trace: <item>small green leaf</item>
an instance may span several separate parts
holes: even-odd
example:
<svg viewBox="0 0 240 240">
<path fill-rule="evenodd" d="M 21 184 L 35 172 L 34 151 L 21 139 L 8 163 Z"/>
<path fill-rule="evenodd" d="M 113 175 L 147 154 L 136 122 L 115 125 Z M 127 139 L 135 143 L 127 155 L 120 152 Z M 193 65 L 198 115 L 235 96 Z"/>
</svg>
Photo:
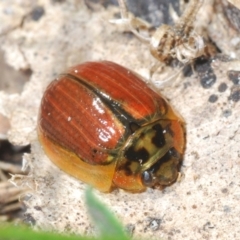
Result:
<svg viewBox="0 0 240 240">
<path fill-rule="evenodd" d="M 35 231 L 27 227 L 19 226 L 15 226 L 8 224 L 0 224 L 0 239 L 3 240 L 93 240 L 93 238 L 82 237 L 80 236 L 66 236 L 48 232 L 41 232 Z"/>
<path fill-rule="evenodd" d="M 108 239 L 115 240 L 119 239 L 120 240 L 128 240 L 130 239 L 126 234 L 123 229 L 122 225 L 120 223 L 115 217 L 108 209 L 105 205 L 104 205 L 95 197 L 91 188 L 86 189 L 86 202 L 89 214 L 100 233 L 101 239 L 107 240 Z"/>
</svg>

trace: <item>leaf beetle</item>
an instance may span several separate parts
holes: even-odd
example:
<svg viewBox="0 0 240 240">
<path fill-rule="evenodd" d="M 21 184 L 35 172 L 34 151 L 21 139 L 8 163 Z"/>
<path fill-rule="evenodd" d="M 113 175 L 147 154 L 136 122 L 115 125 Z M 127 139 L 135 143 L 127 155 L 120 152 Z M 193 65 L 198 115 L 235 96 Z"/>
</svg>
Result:
<svg viewBox="0 0 240 240">
<path fill-rule="evenodd" d="M 132 192 L 142 192 L 148 187 L 156 188 L 168 185 L 176 181 L 181 163 L 185 145 L 184 130 L 184 121 L 173 109 L 164 97 L 152 89 L 135 73 L 115 63 L 108 61 L 88 62 L 70 68 L 67 72 L 62 74 L 47 87 L 42 99 L 39 113 L 37 130 L 39 139 L 47 156 L 62 170 L 80 180 L 91 185 L 103 192 L 109 192 L 115 188 L 120 188 Z"/>
</svg>

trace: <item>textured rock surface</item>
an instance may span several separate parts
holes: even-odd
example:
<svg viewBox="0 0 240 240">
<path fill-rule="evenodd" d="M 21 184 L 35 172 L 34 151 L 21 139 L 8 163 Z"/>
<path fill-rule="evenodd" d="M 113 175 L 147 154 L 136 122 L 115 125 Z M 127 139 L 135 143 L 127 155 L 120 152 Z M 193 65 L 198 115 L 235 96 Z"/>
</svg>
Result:
<svg viewBox="0 0 240 240">
<path fill-rule="evenodd" d="M 37 139 L 36 130 L 36 123 L 39 104 L 44 90 L 51 80 L 68 67 L 89 60 L 112 60 L 125 66 L 148 78 L 150 68 L 155 61 L 151 56 L 147 47 L 130 34 L 123 34 L 115 25 L 111 25 L 108 20 L 114 18 L 118 10 L 115 6 L 105 8 L 95 5 L 94 9 L 87 8 L 83 2 L 75 0 L 61 1 L 52 1 L 42 0 L 34 1 L 26 0 L 12 1 L 0 1 L 0 42 L 5 55 L 6 63 L 18 70 L 32 70 L 31 79 L 25 84 L 21 93 L 10 93 L 6 91 L 0 91 L 0 113 L 9 119 L 11 126 L 8 137 L 12 143 L 20 145 L 31 144 L 31 154 L 26 154 L 24 158 L 28 163 L 31 169 L 29 176 L 19 180 L 18 185 L 28 185 L 31 189 L 31 193 L 26 200 L 28 220 L 34 222 L 37 228 L 54 230 L 62 232 L 68 230 L 78 233 L 93 233 L 94 230 L 87 215 L 83 196 L 86 185 L 70 177 L 55 167 L 44 154 Z M 239 181 L 240 169 L 240 127 L 239 115 L 240 111 L 239 72 L 228 72 L 231 70 L 240 71 L 240 65 L 238 61 L 230 61 L 215 57 L 206 67 L 211 68 L 216 79 L 212 86 L 207 82 L 200 81 L 196 74 L 186 77 L 181 76 L 175 81 L 171 82 L 161 90 L 185 119 L 187 131 L 187 144 L 185 157 L 181 171 L 183 175 L 180 181 L 162 191 L 149 189 L 145 192 L 140 194 L 133 194 L 118 190 L 108 194 L 96 193 L 116 214 L 124 225 L 132 229 L 134 236 L 169 239 L 235 239 L 240 233 L 239 227 L 240 209 L 239 204 L 240 196 Z M 159 87 L 159 80 L 164 78 L 165 74 L 155 73 L 153 83 Z M 205 4 L 205 12 L 211 11 L 211 6 Z M 211 29 L 217 29 L 212 22 Z M 208 22 L 203 19 L 202 23 Z"/>
</svg>

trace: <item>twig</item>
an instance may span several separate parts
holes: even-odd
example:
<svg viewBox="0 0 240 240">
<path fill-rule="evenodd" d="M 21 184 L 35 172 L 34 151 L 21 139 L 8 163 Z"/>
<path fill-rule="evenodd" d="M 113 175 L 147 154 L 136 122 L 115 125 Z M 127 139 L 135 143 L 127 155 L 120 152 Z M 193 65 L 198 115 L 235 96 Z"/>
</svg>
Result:
<svg viewBox="0 0 240 240">
<path fill-rule="evenodd" d="M 6 172 L 9 172 L 13 174 L 17 174 L 22 173 L 21 168 L 20 166 L 17 166 L 13 164 L 8 163 L 1 161 L 0 162 L 0 169 Z"/>
<path fill-rule="evenodd" d="M 24 206 L 22 202 L 19 202 L 11 204 L 5 206 L 2 208 L 0 208 L 0 214 L 5 214 L 9 212 L 15 211 L 23 207 Z"/>
<path fill-rule="evenodd" d="M 8 178 L 7 177 L 4 173 L 2 169 L 0 169 L 0 180 L 5 181 L 7 181 Z"/>
</svg>

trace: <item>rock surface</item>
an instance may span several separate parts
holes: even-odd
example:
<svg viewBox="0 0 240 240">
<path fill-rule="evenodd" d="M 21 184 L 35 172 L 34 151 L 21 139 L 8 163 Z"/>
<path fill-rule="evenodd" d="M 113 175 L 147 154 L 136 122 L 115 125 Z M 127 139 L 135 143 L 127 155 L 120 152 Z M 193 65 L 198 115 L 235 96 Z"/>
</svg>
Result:
<svg viewBox="0 0 240 240">
<path fill-rule="evenodd" d="M 119 9 L 111 4 L 105 8 L 99 5 L 89 8 L 81 1 L 74 0 L 60 1 L 37 0 L 39 1 L 22 0 L 16 1 L 0 1 L 0 42 L 7 63 L 16 70 L 31 70 L 32 74 L 20 93 L 10 93 L 1 88 L 0 95 L 0 113 L 9 119 L 11 126 L 8 137 L 13 144 L 22 145 L 31 144 L 31 154 L 25 154 L 24 159 L 30 167 L 30 174 L 26 177 L 16 179 L 17 184 L 31 187 L 31 192 L 26 199 L 27 210 L 26 217 L 38 228 L 62 232 L 69 231 L 81 234 L 92 234 L 94 230 L 86 211 L 84 200 L 84 190 L 86 185 L 65 174 L 52 164 L 45 155 L 37 139 L 36 128 L 38 110 L 41 98 L 45 88 L 57 75 L 72 65 L 91 60 L 111 60 L 129 68 L 149 79 L 149 70 L 155 61 L 146 46 L 132 35 L 121 32 L 115 25 L 109 23 L 109 20 L 114 18 Z M 131 226 L 134 237 L 145 237 L 154 239 L 236 239 L 240 234 L 239 224 L 240 214 L 239 202 L 240 198 L 240 98 L 240 65 L 237 60 L 232 61 L 227 58 L 214 56 L 206 65 L 206 69 L 198 71 L 190 76 L 182 75 L 163 88 L 160 79 L 164 80 L 166 73 L 158 72 L 150 82 L 160 89 L 185 119 L 187 132 L 187 144 L 183 165 L 181 169 L 182 177 L 180 181 L 162 191 L 150 189 L 140 194 L 133 194 L 118 190 L 108 194 L 96 193 L 113 211 L 125 226 Z M 202 12 L 209 12 L 213 10 L 210 1 L 203 6 Z M 216 33 L 212 33 L 216 41 L 221 41 L 220 47 L 224 47 L 224 39 L 218 40 Z M 214 21 L 209 26 L 212 32 L 217 28 Z M 235 51 L 237 58 L 239 51 Z M 204 17 L 201 13 L 198 18 Z M 203 19 L 202 24 L 208 21 Z"/>
</svg>

